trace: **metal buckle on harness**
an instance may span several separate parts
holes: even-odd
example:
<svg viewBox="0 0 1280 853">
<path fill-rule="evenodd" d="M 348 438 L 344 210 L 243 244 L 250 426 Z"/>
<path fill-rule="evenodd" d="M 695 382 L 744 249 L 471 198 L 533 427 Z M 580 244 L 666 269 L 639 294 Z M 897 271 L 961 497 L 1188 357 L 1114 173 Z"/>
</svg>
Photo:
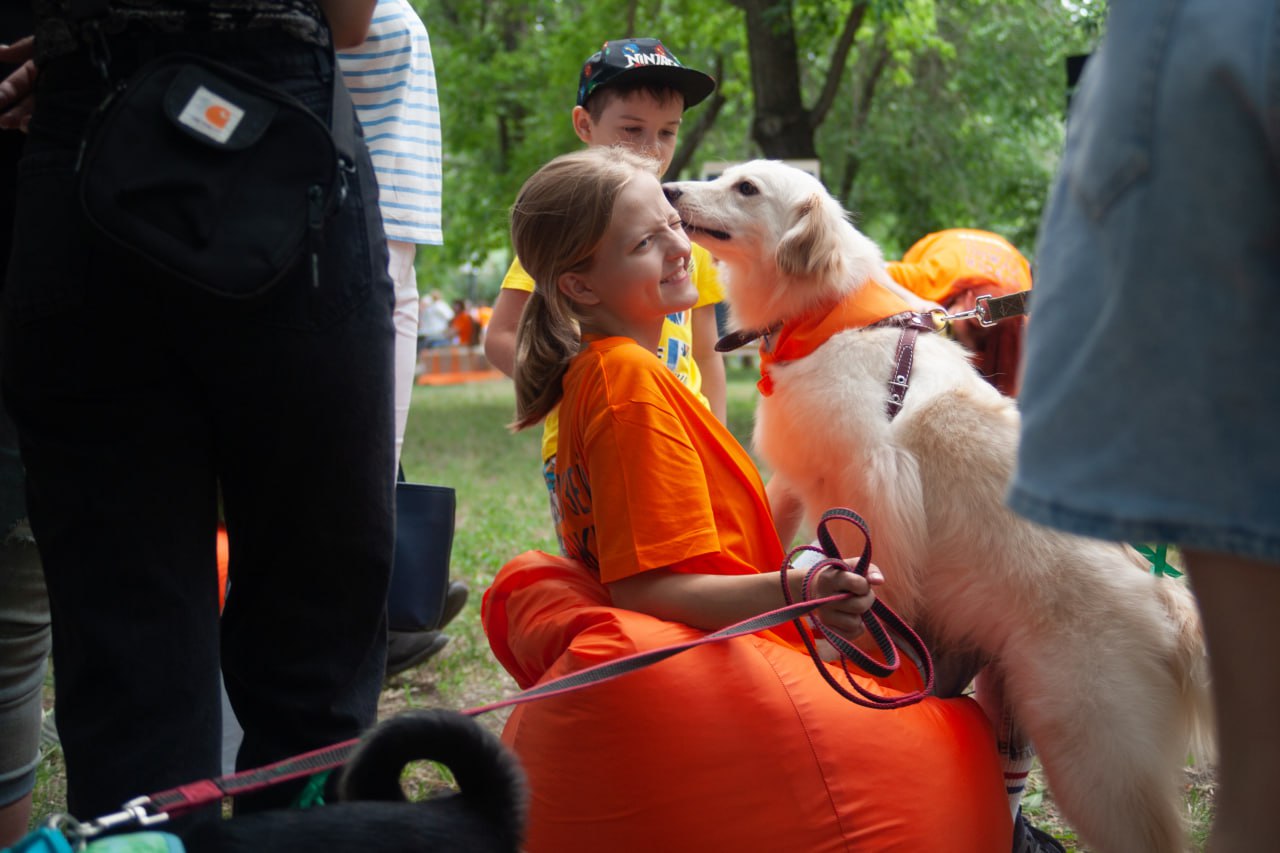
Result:
<svg viewBox="0 0 1280 853">
<path fill-rule="evenodd" d="M 899 375 L 889 381 L 888 386 L 890 389 L 890 400 L 893 402 L 901 402 L 904 397 L 909 385 L 906 377 Z"/>
</svg>

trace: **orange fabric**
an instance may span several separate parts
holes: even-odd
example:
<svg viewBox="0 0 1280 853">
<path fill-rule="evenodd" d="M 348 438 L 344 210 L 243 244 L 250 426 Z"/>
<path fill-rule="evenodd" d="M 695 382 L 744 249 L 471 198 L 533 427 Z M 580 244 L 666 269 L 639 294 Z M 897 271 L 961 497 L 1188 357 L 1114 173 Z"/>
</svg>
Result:
<svg viewBox="0 0 1280 853">
<path fill-rule="evenodd" d="M 522 760 L 532 788 L 527 853 L 735 851 L 741 853 L 946 850 L 950 853 L 989 853 L 1010 849 L 1012 826 L 992 732 L 980 708 L 971 699 L 935 699 L 894 711 L 867 709 L 844 700 L 824 682 L 807 656 L 759 634 L 698 648 L 615 680 L 516 707 L 504 728 L 503 739 Z M 608 592 L 587 568 L 572 560 L 529 551 L 505 565 L 482 600 L 482 621 L 495 654 L 522 687 L 639 651 L 700 637 L 696 629 L 609 606 Z M 920 686 L 912 671 L 886 683 L 855 675 L 864 686 L 888 695 Z"/>
<path fill-rule="evenodd" d="M 596 570 L 608 582 L 656 568 L 716 574 L 741 574 L 776 570 L 785 555 L 774 529 L 761 478 L 751 458 L 733 436 L 658 358 L 629 338 L 591 339 L 586 350 L 574 359 L 565 376 L 556 459 L 557 488 L 562 516 L 561 531 L 566 552 Z"/>
<path fill-rule="evenodd" d="M 1032 285 L 1030 265 L 1026 258 L 1007 240 L 991 232 L 969 229 L 950 229 L 930 234 L 915 243 L 904 255 L 901 262 L 890 262 L 886 267 L 895 281 L 920 296 L 946 306 L 960 291 L 977 288 L 996 296 L 1030 289 Z"/>
<path fill-rule="evenodd" d="M 229 544 L 225 524 L 219 523 L 216 538 L 216 554 L 218 577 L 219 613 L 224 606 L 227 586 L 227 576 L 229 560 Z"/>
<path fill-rule="evenodd" d="M 973 298 L 978 295 L 1000 296 L 1031 289 L 1032 279 L 1029 261 L 1010 243 L 995 233 L 970 229 L 950 229 L 927 235 L 911 247 L 900 261 L 887 264 L 888 272 L 898 283 L 923 297 L 937 302 L 953 312 L 973 307 Z M 1026 319 L 1019 317 L 1001 321 L 995 327 L 983 328 L 970 321 L 975 366 L 994 387 L 1009 396 L 1017 395 L 1019 364 Z"/>
<path fill-rule="evenodd" d="M 475 320 L 468 311 L 458 311 L 449 323 L 457 336 L 460 345 L 472 345 L 475 341 Z"/>
<path fill-rule="evenodd" d="M 863 327 L 911 309 L 899 296 L 876 282 L 868 281 L 827 312 L 815 312 L 785 323 L 778 331 L 765 336 L 760 349 L 761 378 L 757 386 L 763 395 L 770 396 L 773 388 L 770 368 L 774 363 L 794 360 L 807 356 L 827 341 L 833 335 L 844 330 Z"/>
</svg>

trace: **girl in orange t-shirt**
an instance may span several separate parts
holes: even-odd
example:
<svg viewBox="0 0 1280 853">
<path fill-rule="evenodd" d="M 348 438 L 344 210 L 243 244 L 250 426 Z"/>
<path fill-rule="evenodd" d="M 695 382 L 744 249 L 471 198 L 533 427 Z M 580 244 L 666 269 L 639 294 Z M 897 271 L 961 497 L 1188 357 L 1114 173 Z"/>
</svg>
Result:
<svg viewBox="0 0 1280 853">
<path fill-rule="evenodd" d="M 710 631 L 784 604 L 778 578 L 766 570 L 781 565 L 784 550 L 776 536 L 759 473 L 739 443 L 654 355 L 665 315 L 690 308 L 699 298 L 688 272 L 690 243 L 674 210 L 666 200 L 651 161 L 616 150 L 587 150 L 553 160 L 526 183 L 513 209 L 513 238 L 518 255 L 536 283 L 518 329 L 515 376 L 518 429 L 536 424 L 559 402 L 561 407 L 556 469 L 562 535 L 567 554 L 595 570 L 618 606 Z M 851 597 L 818 609 L 818 619 L 851 640 L 863 632 L 861 616 L 875 601 L 871 586 L 881 581 L 878 568 L 866 577 L 829 568 L 815 579 L 814 598 L 848 591 Z M 805 570 L 791 569 L 787 581 L 798 600 Z"/>
<path fill-rule="evenodd" d="M 555 159 L 526 182 L 512 210 L 513 245 L 536 285 L 516 331 L 516 429 L 532 426 L 558 405 L 555 491 L 567 559 L 531 551 L 506 564 L 485 596 L 483 624 L 495 654 L 522 687 L 742 620 L 784 604 L 779 574 L 784 558 L 759 472 L 734 436 L 654 354 L 665 314 L 689 309 L 698 297 L 687 271 L 691 246 L 648 161 L 624 151 L 591 148 Z M 975 701 L 931 697 L 893 712 L 860 707 L 829 688 L 839 664 L 812 664 L 789 624 L 701 650 L 570 696 L 523 705 L 512 714 L 502 734 L 527 769 L 532 793 L 526 847 L 531 853 L 612 850 L 629 853 L 652 850 L 917 850 L 941 842 L 956 853 L 987 853 L 1012 846 L 1009 813 L 990 726 Z M 817 618 L 847 639 L 859 636 L 882 575 L 872 566 L 866 578 L 831 566 L 814 577 L 812 596 L 849 595 L 816 610 Z M 878 694 L 920 689 L 923 682 L 905 668 L 886 679 L 845 672 Z M 800 598 L 804 569 L 786 570 L 792 598 Z"/>
</svg>

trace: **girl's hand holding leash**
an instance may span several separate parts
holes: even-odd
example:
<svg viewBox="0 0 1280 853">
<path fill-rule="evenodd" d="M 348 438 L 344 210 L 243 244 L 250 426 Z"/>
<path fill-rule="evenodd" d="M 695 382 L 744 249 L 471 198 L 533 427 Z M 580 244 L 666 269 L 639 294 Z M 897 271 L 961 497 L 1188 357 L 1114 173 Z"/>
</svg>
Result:
<svg viewBox="0 0 1280 853">
<path fill-rule="evenodd" d="M 870 610 L 876 600 L 874 588 L 885 582 L 882 573 L 873 563 L 868 566 L 866 578 L 853 571 L 855 562 L 844 560 L 848 570 L 839 570 L 833 566 L 825 569 L 816 576 L 809 591 L 809 599 L 821 598 L 842 593 L 849 593 L 850 597 L 823 606 L 814 611 L 814 615 L 826 626 L 850 641 L 854 641 L 865 632 L 862 616 Z M 792 569 L 787 578 L 795 600 L 800 600 L 805 571 Z"/>
</svg>

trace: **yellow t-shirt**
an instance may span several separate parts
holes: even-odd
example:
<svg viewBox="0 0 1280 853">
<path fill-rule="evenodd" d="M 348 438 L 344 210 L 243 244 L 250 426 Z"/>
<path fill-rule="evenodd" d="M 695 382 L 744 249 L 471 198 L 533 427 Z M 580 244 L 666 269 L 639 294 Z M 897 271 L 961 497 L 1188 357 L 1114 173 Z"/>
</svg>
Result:
<svg viewBox="0 0 1280 853">
<path fill-rule="evenodd" d="M 709 403 L 701 391 L 702 378 L 692 352 L 692 309 L 666 316 L 657 354 L 679 379 L 709 408 Z M 690 273 L 698 292 L 697 308 L 718 303 L 725 297 L 712 256 L 701 246 L 695 244 L 691 246 Z M 533 292 L 535 283 L 516 258 L 512 263 L 502 283 L 502 288 Z M 544 462 L 555 456 L 558 426 L 558 413 L 554 410 L 545 417 L 542 446 L 542 458 Z"/>
</svg>

